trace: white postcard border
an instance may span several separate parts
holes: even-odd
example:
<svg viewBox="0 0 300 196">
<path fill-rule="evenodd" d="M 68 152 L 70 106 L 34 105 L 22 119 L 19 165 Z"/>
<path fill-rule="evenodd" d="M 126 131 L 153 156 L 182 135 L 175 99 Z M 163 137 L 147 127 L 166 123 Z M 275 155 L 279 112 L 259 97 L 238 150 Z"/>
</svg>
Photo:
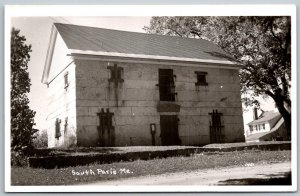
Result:
<svg viewBox="0 0 300 196">
<path fill-rule="evenodd" d="M 10 192 L 274 192 L 297 191 L 297 110 L 297 77 L 296 26 L 296 6 L 289 4 L 262 4 L 256 5 L 252 4 L 234 5 L 227 5 L 222 5 L 9 5 L 5 6 L 5 102 L 5 191 Z M 292 112 L 292 186 L 170 186 L 142 186 L 89 186 L 88 190 L 85 186 L 11 186 L 10 145 L 10 46 L 10 32 L 11 26 L 10 19 L 13 17 L 32 17 L 55 16 L 164 16 L 196 16 L 200 14 L 203 16 L 237 16 L 241 15 L 248 16 L 280 16 L 288 15 L 292 17 L 292 88 L 291 99 L 293 103 Z"/>
</svg>

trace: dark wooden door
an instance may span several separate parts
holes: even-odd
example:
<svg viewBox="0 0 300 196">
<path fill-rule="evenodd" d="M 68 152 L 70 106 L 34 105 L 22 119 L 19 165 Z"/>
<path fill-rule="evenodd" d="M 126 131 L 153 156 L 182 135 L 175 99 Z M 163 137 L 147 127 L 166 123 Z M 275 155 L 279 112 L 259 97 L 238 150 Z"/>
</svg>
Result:
<svg viewBox="0 0 300 196">
<path fill-rule="evenodd" d="M 210 127 L 210 143 L 223 143 L 225 138 L 225 134 L 224 136 L 223 131 L 224 126 L 222 125 L 221 120 L 222 113 L 218 113 L 218 110 L 213 110 L 213 112 L 208 114 L 212 115 L 211 116 Z"/>
<path fill-rule="evenodd" d="M 178 131 L 178 119 L 176 115 L 161 115 L 160 118 L 161 137 L 161 139 L 162 145 L 166 146 L 171 145 L 180 145 L 180 141 Z"/>
<path fill-rule="evenodd" d="M 109 112 L 109 108 L 105 113 L 103 108 L 102 110 L 101 108 L 101 112 L 97 114 L 99 118 L 100 124 L 98 127 L 99 138 L 99 142 L 98 145 L 104 147 L 111 147 L 115 146 L 115 142 L 114 144 L 115 138 L 115 130 L 113 125 L 112 124 L 112 119 L 113 113 Z"/>
</svg>

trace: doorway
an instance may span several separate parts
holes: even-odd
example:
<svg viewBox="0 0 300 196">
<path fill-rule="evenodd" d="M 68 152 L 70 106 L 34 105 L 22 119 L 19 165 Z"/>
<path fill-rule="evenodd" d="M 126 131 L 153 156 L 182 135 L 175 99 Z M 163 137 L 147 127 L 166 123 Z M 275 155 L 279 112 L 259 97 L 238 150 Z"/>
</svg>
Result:
<svg viewBox="0 0 300 196">
<path fill-rule="evenodd" d="M 161 115 L 160 118 L 161 137 L 161 142 L 163 146 L 178 145 L 180 145 L 181 142 L 179 138 L 178 127 L 178 120 L 177 115 Z"/>
</svg>

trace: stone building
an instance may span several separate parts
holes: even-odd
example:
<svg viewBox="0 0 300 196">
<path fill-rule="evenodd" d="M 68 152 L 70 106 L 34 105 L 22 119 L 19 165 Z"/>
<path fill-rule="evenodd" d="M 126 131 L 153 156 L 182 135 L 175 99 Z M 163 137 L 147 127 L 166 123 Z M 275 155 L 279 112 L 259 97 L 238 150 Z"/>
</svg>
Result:
<svg viewBox="0 0 300 196">
<path fill-rule="evenodd" d="M 240 66 L 228 55 L 214 44 L 205 40 L 166 36 L 113 30 L 67 24 L 55 23 L 53 26 L 43 74 L 42 82 L 48 86 L 49 96 L 47 121 L 48 123 L 48 147 L 89 146 L 121 146 L 144 145 L 202 145 L 210 143 L 231 142 L 240 142 L 245 141 L 243 127 L 242 108 L 238 73 Z"/>
</svg>

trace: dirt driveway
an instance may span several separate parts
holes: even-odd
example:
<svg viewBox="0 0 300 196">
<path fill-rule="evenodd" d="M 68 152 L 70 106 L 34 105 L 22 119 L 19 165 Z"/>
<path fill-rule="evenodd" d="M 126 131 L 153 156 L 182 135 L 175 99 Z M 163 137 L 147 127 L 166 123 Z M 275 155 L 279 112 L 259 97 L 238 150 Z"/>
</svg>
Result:
<svg viewBox="0 0 300 196">
<path fill-rule="evenodd" d="M 153 176 L 144 176 L 124 179 L 101 182 L 92 183 L 87 185 L 116 185 L 114 186 L 123 185 L 221 185 L 229 182 L 233 179 L 261 179 L 280 178 L 285 177 L 285 174 L 291 172 L 291 162 L 284 162 L 282 163 L 262 164 L 258 165 L 251 163 L 249 163 L 241 167 L 230 167 L 215 169 L 202 170 L 198 170 L 191 172 L 185 172 L 171 173 Z"/>
</svg>

